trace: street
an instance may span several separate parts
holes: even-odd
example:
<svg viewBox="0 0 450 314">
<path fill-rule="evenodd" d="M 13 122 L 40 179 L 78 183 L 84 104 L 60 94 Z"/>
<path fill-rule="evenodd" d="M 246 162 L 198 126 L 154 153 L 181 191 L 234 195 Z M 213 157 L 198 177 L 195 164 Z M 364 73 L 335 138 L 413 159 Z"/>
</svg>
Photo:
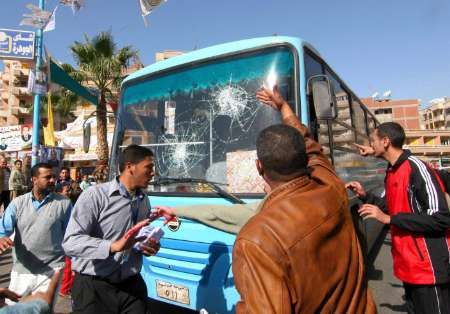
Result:
<svg viewBox="0 0 450 314">
<path fill-rule="evenodd" d="M 394 278 L 392 271 L 392 261 L 390 252 L 391 244 L 390 234 L 388 233 L 385 238 L 380 238 L 380 248 L 374 262 L 373 268 L 369 269 L 369 284 L 376 302 L 379 313 L 387 314 L 394 313 L 406 313 L 403 297 L 403 288 L 401 282 Z M 0 256 L 0 287 L 7 287 L 9 282 L 9 278 L 12 262 L 11 250 Z M 70 298 L 62 298 L 58 297 L 55 309 L 55 313 L 70 313 Z"/>
</svg>

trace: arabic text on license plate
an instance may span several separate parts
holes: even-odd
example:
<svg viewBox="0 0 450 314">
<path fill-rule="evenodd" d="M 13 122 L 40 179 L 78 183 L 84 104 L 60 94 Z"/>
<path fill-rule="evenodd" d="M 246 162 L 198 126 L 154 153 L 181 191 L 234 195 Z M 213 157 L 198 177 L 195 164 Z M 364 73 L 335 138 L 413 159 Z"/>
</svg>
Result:
<svg viewBox="0 0 450 314">
<path fill-rule="evenodd" d="M 186 287 L 180 285 L 176 285 L 158 280 L 156 280 L 156 285 L 157 295 L 162 298 L 163 298 L 180 303 L 188 305 L 190 304 L 189 295 L 189 289 Z"/>
</svg>

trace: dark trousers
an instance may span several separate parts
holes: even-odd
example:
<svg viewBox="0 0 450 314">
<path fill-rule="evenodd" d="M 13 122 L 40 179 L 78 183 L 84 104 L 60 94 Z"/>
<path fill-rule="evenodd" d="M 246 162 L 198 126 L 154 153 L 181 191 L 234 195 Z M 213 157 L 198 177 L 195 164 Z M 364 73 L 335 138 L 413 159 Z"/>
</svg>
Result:
<svg viewBox="0 0 450 314">
<path fill-rule="evenodd" d="M 404 283 L 406 303 L 408 313 L 415 314 L 435 314 L 450 314 L 450 284 L 434 285 L 412 285 Z"/>
<path fill-rule="evenodd" d="M 2 203 L 5 211 L 10 202 L 10 191 L 8 190 L 6 191 L 2 191 L 0 195 L 0 206 Z"/>
<path fill-rule="evenodd" d="M 143 314 L 147 313 L 147 289 L 145 283 L 139 274 L 131 277 L 119 283 L 111 283 L 104 279 L 92 276 L 76 273 L 72 289 L 72 302 L 73 313 L 93 314 L 114 313 Z"/>
</svg>

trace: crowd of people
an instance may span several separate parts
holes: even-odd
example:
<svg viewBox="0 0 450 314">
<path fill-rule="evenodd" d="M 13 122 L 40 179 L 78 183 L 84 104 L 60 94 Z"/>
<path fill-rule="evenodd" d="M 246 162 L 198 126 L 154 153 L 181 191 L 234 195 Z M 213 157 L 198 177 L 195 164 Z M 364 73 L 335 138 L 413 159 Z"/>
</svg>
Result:
<svg viewBox="0 0 450 314">
<path fill-rule="evenodd" d="M 132 145 L 125 148 L 119 157 L 119 176 L 107 182 L 107 165 L 97 172 L 99 183 L 91 187 L 87 177 L 75 183 L 65 167 L 55 179 L 51 164 L 39 163 L 30 168 L 30 183 L 20 162 L 16 162 L 12 172 L 6 171 L 5 160 L 0 158 L 0 182 L 3 186 L 2 201 L 6 208 L 0 221 L 0 251 L 14 247 L 14 262 L 9 289 L 0 289 L 0 296 L 7 299 L 8 306 L 0 309 L 0 313 L 13 313 L 19 306 L 21 313 L 44 313 L 51 309 L 61 272 L 63 276 L 60 292 L 63 297 L 71 292 L 73 313 L 147 313 L 152 311 L 147 301 L 147 287 L 141 276 L 142 256 L 154 256 L 160 248 L 159 240 L 137 236 L 141 229 L 149 225 L 151 215 L 178 216 L 190 218 L 238 235 L 233 250 L 233 271 L 235 283 L 241 298 L 236 307 L 236 313 L 377 313 L 376 306 L 367 283 L 365 259 L 348 204 L 348 189 L 362 201 L 358 213 L 365 219 L 375 219 L 391 227 L 394 273 L 404 284 L 406 305 L 409 313 L 450 313 L 450 290 L 449 237 L 450 217 L 447 188 L 450 181 L 447 174 L 436 171 L 403 149 L 405 134 L 400 125 L 392 122 L 381 124 L 371 133 L 371 146 L 355 145 L 362 156 L 374 156 L 388 161 L 384 195 L 372 195 L 357 181 L 342 183 L 321 147 L 310 134 L 275 87 L 274 90 L 262 89 L 257 92 L 257 99 L 280 113 L 283 123 L 271 126 L 260 132 L 256 142 L 257 154 L 256 169 L 265 182 L 266 197 L 259 203 L 228 206 L 158 207 L 152 210 L 145 190 L 154 175 L 154 155 L 148 148 Z M 12 200 L 6 206 L 6 193 Z"/>
</svg>

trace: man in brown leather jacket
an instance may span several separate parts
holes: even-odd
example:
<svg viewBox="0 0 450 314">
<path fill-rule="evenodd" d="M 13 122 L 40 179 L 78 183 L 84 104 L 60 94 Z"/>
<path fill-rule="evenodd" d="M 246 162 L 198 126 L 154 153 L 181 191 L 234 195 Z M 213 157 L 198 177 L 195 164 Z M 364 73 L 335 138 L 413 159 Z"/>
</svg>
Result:
<svg viewBox="0 0 450 314">
<path fill-rule="evenodd" d="M 348 198 L 344 185 L 337 176 L 331 164 L 321 150 L 321 146 L 308 137 L 307 130 L 299 121 L 276 87 L 273 91 L 263 89 L 256 94 L 258 99 L 281 112 L 284 124 L 272 126 L 262 131 L 257 140 L 257 170 L 272 189 L 265 199 L 261 211 L 251 218 L 239 233 L 233 251 L 233 270 L 236 286 L 241 296 L 241 300 L 237 305 L 237 313 L 376 313 L 376 308 L 367 285 L 362 251 L 359 244 L 348 206 Z M 307 167 L 312 172 L 308 175 Z"/>
</svg>

